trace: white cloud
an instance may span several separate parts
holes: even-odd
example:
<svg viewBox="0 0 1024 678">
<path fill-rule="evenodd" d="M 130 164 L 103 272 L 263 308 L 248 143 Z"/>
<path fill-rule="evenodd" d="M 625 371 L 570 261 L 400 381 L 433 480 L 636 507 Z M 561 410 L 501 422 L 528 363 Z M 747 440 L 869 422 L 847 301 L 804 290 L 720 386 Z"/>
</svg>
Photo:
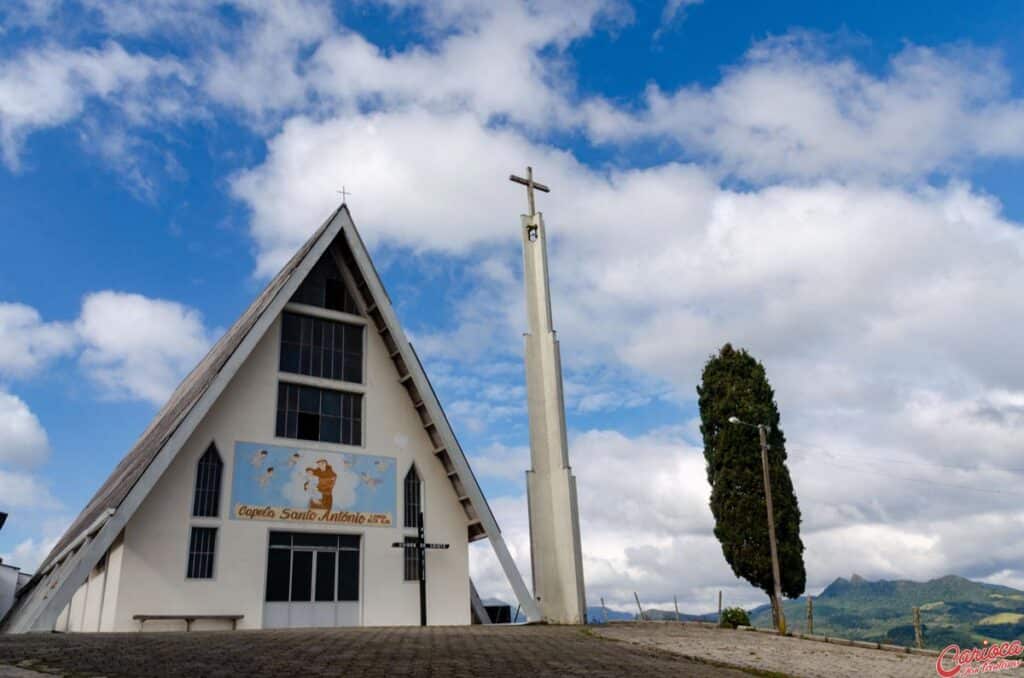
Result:
<svg viewBox="0 0 1024 678">
<path fill-rule="evenodd" d="M 162 404 L 183 376 L 196 365 L 212 343 L 214 336 L 204 327 L 201 315 L 195 310 L 174 302 L 114 291 L 91 293 L 85 297 L 76 327 L 84 347 L 79 360 L 87 374 L 113 398 L 138 398 L 157 404 Z"/>
<path fill-rule="evenodd" d="M 251 231 L 259 249 L 258 271 L 262 276 L 275 272 L 333 208 L 341 178 L 359 197 L 351 200 L 358 220 L 373 227 L 365 230 L 371 242 L 387 237 L 410 247 L 463 252 L 470 246 L 490 240 L 500 231 L 516 238 L 521 198 L 507 182 L 508 169 L 524 166 L 531 159 L 544 163 L 549 170 L 576 163 L 563 152 L 536 148 L 511 131 L 487 129 L 469 114 L 436 115 L 416 110 L 408 113 L 356 116 L 317 122 L 301 116 L 287 121 L 282 132 L 269 142 L 267 162 L 234 178 L 232 192 L 253 209 Z M 511 215 L 495 220 L 495 214 Z"/>
<path fill-rule="evenodd" d="M 726 587 L 732 600 L 757 601 L 757 594 L 733 577 L 710 530 L 713 523 L 707 502 L 709 495 L 702 453 L 684 440 L 679 431 L 666 429 L 633 438 L 608 430 L 593 430 L 574 436 L 569 445 L 580 498 L 581 529 L 588 602 L 595 605 L 602 596 L 612 608 L 631 609 L 633 591 L 639 592 L 645 603 L 664 603 L 677 594 L 684 609 L 707 612 L 713 591 Z M 529 575 L 529 533 L 525 496 L 490 498 L 490 503 L 521 572 Z M 521 484 L 523 471 L 529 466 L 528 450 L 493 447 L 479 461 L 475 454 L 471 460 L 475 472 L 482 477 L 512 478 L 516 466 Z M 486 547 L 472 549 L 471 573 L 481 595 L 512 599 L 497 561 Z"/>
<path fill-rule="evenodd" d="M 1024 153 L 1024 99 L 1014 98 L 1010 75 L 997 53 L 960 46 L 933 48 L 909 45 L 892 58 L 884 74 L 874 75 L 852 60 L 826 55 L 824 38 L 792 33 L 755 44 L 741 64 L 728 70 L 720 82 L 709 88 L 686 86 L 668 93 L 653 83 L 647 90 L 644 107 L 635 114 L 598 99 L 587 104 L 587 125 L 594 139 L 630 143 L 657 137 L 673 139 L 692 154 L 705 154 L 729 172 L 757 181 L 791 178 L 918 177 L 978 157 L 1021 157 Z"/>
<path fill-rule="evenodd" d="M 204 89 L 214 100 L 240 109 L 261 118 L 271 112 L 294 109 L 305 104 L 310 91 L 299 64 L 301 52 L 314 46 L 335 30 L 335 22 L 329 5 L 321 0 L 304 0 L 290 3 L 238 3 L 242 24 L 228 35 L 237 36 L 224 47 L 215 46 L 206 66 L 202 68 Z"/>
<path fill-rule="evenodd" d="M 38 312 L 32 307 L 17 303 L 0 303 L 0 375 L 11 377 L 25 377 L 35 373 L 50 360 L 68 353 L 73 349 L 75 341 L 73 328 L 63 323 L 43 322 Z"/>
<path fill-rule="evenodd" d="M 172 79 L 187 79 L 187 74 L 177 62 L 168 58 L 153 58 L 146 55 L 129 53 L 117 42 L 109 42 L 99 49 L 92 48 L 70 49 L 55 45 L 27 49 L 0 63 L 0 146 L 5 164 L 11 169 L 18 169 L 20 148 L 28 134 L 35 130 L 59 126 L 81 115 L 89 99 L 97 98 L 116 104 L 130 121 L 140 122 L 151 118 L 155 111 L 160 111 L 165 97 L 162 91 L 153 87 L 157 82 L 165 85 Z"/>
<path fill-rule="evenodd" d="M 429 19 L 447 32 L 436 45 L 416 46 L 397 52 L 384 51 L 357 34 L 346 32 L 326 39 L 311 60 L 310 81 L 318 93 L 350 105 L 364 101 L 391 109 L 415 104 L 437 112 L 470 111 L 483 122 L 498 114 L 537 129 L 564 123 L 574 117 L 568 95 L 573 90 L 567 67 L 559 55 L 574 41 L 593 32 L 598 25 L 619 25 L 631 16 L 619 3 L 602 0 L 588 0 L 570 5 L 555 5 L 516 2 L 496 3 L 421 3 Z M 545 48 L 553 48 L 551 53 L 540 54 Z"/>
<path fill-rule="evenodd" d="M 590 605 L 604 598 L 611 608 L 633 610 L 633 591 L 638 592 L 645 605 L 670 609 L 675 595 L 686 612 L 712 611 L 718 590 L 724 590 L 726 604 L 757 605 L 766 602 L 764 594 L 732 574 L 711 531 L 714 522 L 708 507 L 709 493 L 702 452 L 689 443 L 682 429 L 656 431 L 631 438 L 610 430 L 592 430 L 573 437 L 569 446 L 578 483 L 587 595 Z M 922 580 L 955 573 L 974 578 L 1005 582 L 1019 581 L 1024 547 L 1013 537 L 1024 525 L 1018 497 L 1006 496 L 999 507 L 979 501 L 976 496 L 929 485 L 909 486 L 898 474 L 915 472 L 911 469 L 879 470 L 875 478 L 858 484 L 846 470 L 846 482 L 836 483 L 836 470 L 798 461 L 790 463 L 805 519 L 803 531 L 809 592 L 816 594 L 837 577 L 857 573 L 870 578 L 908 578 Z M 529 539 L 525 496 L 512 496 L 489 501 L 522 573 L 529 574 Z M 470 460 L 479 478 L 519 479 L 529 464 L 528 450 L 495 446 Z M 486 547 L 473 548 L 471 572 L 481 595 L 513 600 L 497 561 Z M 902 511 L 901 498 L 918 509 Z M 893 509 L 887 516 L 876 511 L 886 505 Z M 937 511 L 942 504 L 953 505 L 952 511 Z"/>
<path fill-rule="evenodd" d="M 38 419 L 25 402 L 16 396 L 0 390 L 0 464 L 23 466 L 39 464 L 47 457 L 49 450 L 48 436 Z"/>
<path fill-rule="evenodd" d="M 0 553 L 0 559 L 6 564 L 20 568 L 23 573 L 32 573 L 50 552 L 71 521 L 65 516 L 54 515 L 39 522 L 36 526 L 34 536 L 22 540 L 16 543 L 11 551 Z M 33 514 L 17 513 L 11 515 L 6 526 L 7 531 L 20 526 L 22 516 Z"/>
<path fill-rule="evenodd" d="M 684 18 L 688 7 L 702 4 L 704 0 L 666 0 L 662 9 L 661 20 L 658 30 L 654 34 L 655 39 L 659 38 L 670 28 Z"/>
<path fill-rule="evenodd" d="M 0 554 L 0 560 L 9 565 L 20 568 L 22 572 L 32 573 L 53 548 L 59 539 L 59 535 L 50 539 L 30 538 L 21 541 L 16 544 L 11 552 Z"/>
<path fill-rule="evenodd" d="M 0 470 L 0 501 L 6 510 L 11 509 L 53 509 L 61 506 L 59 501 L 41 481 L 33 475 L 26 473 Z"/>
</svg>

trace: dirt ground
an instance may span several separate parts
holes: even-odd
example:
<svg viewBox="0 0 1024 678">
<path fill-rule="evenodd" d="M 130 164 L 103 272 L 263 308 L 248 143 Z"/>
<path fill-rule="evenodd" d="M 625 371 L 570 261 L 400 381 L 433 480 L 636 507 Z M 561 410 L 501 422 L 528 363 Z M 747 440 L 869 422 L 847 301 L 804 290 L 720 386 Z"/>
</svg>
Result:
<svg viewBox="0 0 1024 678">
<path fill-rule="evenodd" d="M 936 678 L 935 658 L 931 657 L 844 646 L 750 631 L 736 631 L 691 624 L 661 623 L 628 623 L 593 628 L 598 636 L 623 642 L 632 646 L 664 650 L 687 657 L 767 672 L 774 672 L 804 678 L 821 677 Z"/>
</svg>

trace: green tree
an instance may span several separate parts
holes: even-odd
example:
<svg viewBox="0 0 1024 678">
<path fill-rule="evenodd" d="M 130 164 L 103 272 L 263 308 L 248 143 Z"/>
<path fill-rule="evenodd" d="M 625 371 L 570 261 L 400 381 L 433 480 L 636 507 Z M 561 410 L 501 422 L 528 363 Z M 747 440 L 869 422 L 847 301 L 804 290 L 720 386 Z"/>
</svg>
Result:
<svg viewBox="0 0 1024 678">
<path fill-rule="evenodd" d="M 782 594 L 795 599 L 805 592 L 806 578 L 800 529 L 801 515 L 786 462 L 785 437 L 779 425 L 779 412 L 763 365 L 745 351 L 727 344 L 705 364 L 701 385 L 697 388 L 708 480 L 711 486 L 711 509 L 716 522 L 714 532 L 734 573 L 765 591 L 770 596 L 776 625 L 781 602 L 775 599 L 771 562 L 759 434 L 755 427 L 731 424 L 728 419 L 734 416 L 745 422 L 770 426 L 768 454 Z"/>
</svg>

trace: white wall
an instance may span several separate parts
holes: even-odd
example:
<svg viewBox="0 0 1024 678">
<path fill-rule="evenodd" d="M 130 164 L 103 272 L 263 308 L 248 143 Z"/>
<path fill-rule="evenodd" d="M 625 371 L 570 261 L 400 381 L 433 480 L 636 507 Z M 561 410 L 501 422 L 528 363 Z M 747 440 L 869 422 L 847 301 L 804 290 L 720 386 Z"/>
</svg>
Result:
<svg viewBox="0 0 1024 678">
<path fill-rule="evenodd" d="M 4 616 L 14 603 L 16 590 L 18 589 L 19 579 L 19 568 L 10 566 L 0 563 L 0 621 Z"/>
<path fill-rule="evenodd" d="M 238 628 L 260 628 L 262 623 L 268 531 L 326 531 L 294 522 L 254 522 L 230 519 L 234 442 L 245 441 L 396 457 L 397 463 L 395 525 L 402 525 L 402 480 L 413 460 L 425 484 L 426 535 L 430 542 L 449 542 L 451 549 L 428 553 L 428 618 L 431 624 L 466 624 L 470 622 L 468 556 L 465 515 L 411 403 L 378 333 L 368 326 L 365 349 L 364 446 L 356 447 L 275 438 L 280 322 L 278 318 L 126 526 L 116 585 L 107 585 L 107 598 L 117 603 L 103 608 L 103 630 L 137 630 L 134 614 L 244 614 Z M 395 527 L 339 527 L 336 532 L 362 535 L 361 602 L 364 625 L 410 625 L 419 623 L 418 582 L 403 582 L 403 555 L 390 544 L 416 532 Z M 190 518 L 196 466 L 211 441 L 215 442 L 224 462 L 219 519 Z M 217 526 L 218 532 L 213 580 L 195 580 L 185 578 L 190 525 Z M 155 622 L 146 622 L 146 630 L 162 628 Z M 183 624 L 175 622 L 165 627 L 181 629 Z M 72 619 L 77 607 L 72 601 Z"/>
</svg>

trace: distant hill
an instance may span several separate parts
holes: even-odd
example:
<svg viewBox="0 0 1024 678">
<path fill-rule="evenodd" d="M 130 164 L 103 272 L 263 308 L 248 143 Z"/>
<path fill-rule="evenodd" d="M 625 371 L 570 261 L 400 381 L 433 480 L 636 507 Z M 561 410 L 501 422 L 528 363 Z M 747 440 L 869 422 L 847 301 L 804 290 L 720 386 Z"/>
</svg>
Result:
<svg viewBox="0 0 1024 678">
<path fill-rule="evenodd" d="M 645 609 L 644 612 L 647 619 L 651 621 L 674 621 L 676 617 L 675 610 Z M 638 616 L 636 613 L 620 611 L 608 608 L 607 613 L 607 621 L 636 621 Z M 680 621 L 706 621 L 717 622 L 717 613 L 699 615 L 680 613 L 679 617 Z M 602 623 L 604 619 L 604 612 L 600 606 L 591 606 L 586 610 L 591 623 Z"/>
<path fill-rule="evenodd" d="M 645 609 L 645 614 L 648 620 L 655 621 L 676 621 L 676 615 L 674 610 Z M 679 617 L 680 621 L 695 621 L 718 622 L 718 617 L 717 613 L 713 613 L 697 615 L 680 612 Z"/>
<path fill-rule="evenodd" d="M 612 609 L 607 609 L 607 621 L 630 621 L 635 618 L 635 614 Z M 603 623 L 604 619 L 604 609 L 600 606 L 589 606 L 587 609 L 588 620 L 592 623 Z"/>
<path fill-rule="evenodd" d="M 925 582 L 905 581 L 868 581 L 855 575 L 850 579 L 838 578 L 814 599 L 814 632 L 819 634 L 905 645 L 913 645 L 912 607 L 920 606 L 926 646 L 939 649 L 949 644 L 976 645 L 985 640 L 1008 640 L 1024 638 L 1024 592 L 1008 587 L 982 583 L 951 575 Z M 786 602 L 784 607 L 789 629 L 802 632 L 806 626 L 806 598 Z M 757 626 L 771 627 L 770 605 L 765 605 L 750 611 L 752 623 Z"/>
</svg>

